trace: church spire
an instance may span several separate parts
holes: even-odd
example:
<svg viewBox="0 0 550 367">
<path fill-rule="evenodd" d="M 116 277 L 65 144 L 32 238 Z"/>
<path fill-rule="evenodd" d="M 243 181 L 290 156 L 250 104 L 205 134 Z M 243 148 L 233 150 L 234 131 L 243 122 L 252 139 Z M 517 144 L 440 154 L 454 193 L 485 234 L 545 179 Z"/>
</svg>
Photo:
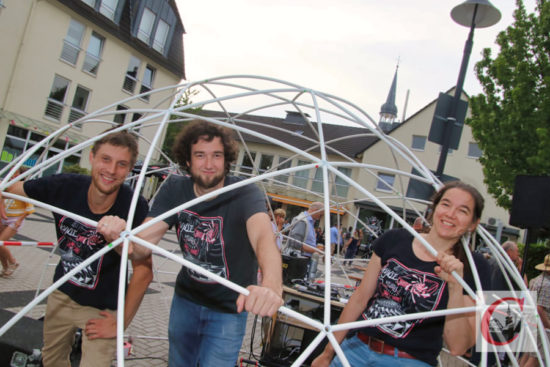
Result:
<svg viewBox="0 0 550 367">
<path fill-rule="evenodd" d="M 381 106 L 380 115 L 380 123 L 392 123 L 396 120 L 398 111 L 397 107 L 395 103 L 396 98 L 397 80 L 397 75 L 399 66 L 398 62 L 395 72 L 391 87 L 389 92 L 385 103 Z"/>
</svg>

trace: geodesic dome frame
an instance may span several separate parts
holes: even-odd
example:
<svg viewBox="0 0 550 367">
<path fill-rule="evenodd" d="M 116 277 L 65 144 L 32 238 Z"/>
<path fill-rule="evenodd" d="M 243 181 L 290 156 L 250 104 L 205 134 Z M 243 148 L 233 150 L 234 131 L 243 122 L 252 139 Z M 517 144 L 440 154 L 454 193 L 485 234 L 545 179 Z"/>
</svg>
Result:
<svg viewBox="0 0 550 367">
<path fill-rule="evenodd" d="M 156 253 L 210 278 L 239 293 L 247 294 L 247 290 L 198 266 L 194 263 L 145 241 L 136 236 L 140 231 L 177 212 L 243 185 L 256 184 L 262 187 L 283 176 L 288 177 L 309 170 L 321 170 L 321 192 L 313 191 L 286 182 L 290 189 L 299 191 L 324 203 L 324 228 L 331 228 L 330 208 L 342 208 L 368 230 L 367 225 L 347 208 L 357 202 L 367 201 L 389 214 L 395 222 L 409 231 L 435 256 L 435 251 L 429 243 L 417 234 L 405 219 L 405 209 L 413 211 L 420 216 L 427 202 L 407 197 L 404 191 L 406 181 L 412 179 L 428 184 L 437 189 L 441 184 L 404 144 L 383 133 L 372 118 L 359 107 L 343 99 L 291 83 L 259 76 L 236 75 L 215 78 L 162 88 L 128 98 L 88 114 L 82 118 L 55 131 L 0 171 L 0 175 L 6 175 L 0 184 L 1 191 L 14 182 L 31 177 L 73 153 L 87 148 L 107 133 L 97 135 L 53 157 L 42 156 L 34 167 L 16 178 L 12 178 L 13 172 L 41 148 L 47 147 L 69 130 L 94 124 L 109 127 L 118 125 L 111 120 L 118 114 L 140 113 L 142 117 L 132 122 L 116 127 L 113 131 L 126 129 L 134 132 L 149 146 L 135 185 L 135 192 L 128 216 L 127 228 L 119 238 L 70 271 L 40 294 L 9 321 L 0 328 L 0 336 L 54 290 L 83 268 L 117 246 L 123 245 L 122 259 L 127 260 L 128 243 L 132 241 L 149 248 Z M 183 204 L 144 224 L 132 228 L 132 220 L 138 196 L 154 154 L 170 159 L 156 148 L 168 124 L 180 124 L 199 118 L 234 130 L 246 154 L 250 154 L 246 137 L 281 148 L 289 157 L 286 162 L 298 159 L 308 163 L 289 167 L 280 163 L 261 173 L 256 167 L 254 173 L 244 180 Z M 320 331 L 318 335 L 292 365 L 300 366 L 326 336 L 333 345 L 339 358 L 349 365 L 333 336 L 332 331 L 376 325 L 384 323 L 470 312 L 486 307 L 486 302 L 455 274 L 469 295 L 478 302 L 476 307 L 418 313 L 336 325 L 330 324 L 330 286 L 325 286 L 324 320 L 315 320 L 284 306 L 278 311 Z M 390 167 L 370 163 L 368 157 L 359 162 L 337 148 L 344 138 L 326 141 L 324 127 L 332 124 L 362 127 L 366 132 L 348 139 L 376 138 L 384 144 L 395 165 Z M 290 110 L 300 115 L 314 135 L 309 135 L 287 130 L 250 118 L 251 114 L 269 116 L 284 111 Z M 395 175 L 398 189 L 388 188 L 391 193 L 384 197 L 375 194 L 338 168 L 348 168 L 355 172 L 354 177 L 375 178 L 380 169 Z M 494 238 L 484 228 L 478 227 L 477 233 L 496 256 L 508 282 L 513 279 L 519 284 L 524 284 L 516 269 Z M 5 197 L 19 199 L 94 226 L 98 223 L 63 210 L 31 199 L 4 193 Z M 155 108 L 116 110 L 117 105 L 131 103 L 134 99 L 162 95 Z M 123 338 L 123 318 L 120 312 L 117 322 L 117 357 L 119 365 L 124 365 Z M 118 306 L 123 308 L 127 261 L 122 261 L 119 288 Z M 336 182 L 343 183 L 353 190 L 355 198 L 343 197 L 333 194 Z M 332 284 L 330 251 L 326 251 L 324 257 L 325 284 Z M 196 90 L 199 101 L 180 106 L 181 95 Z M 538 356 L 540 361 L 550 362 L 548 343 L 544 343 L 544 349 Z M 218 116 L 209 116 L 198 113 L 197 108 L 207 108 L 219 111 Z M 155 134 L 150 140 L 138 131 L 144 128 L 155 128 Z M 389 203 L 400 202 L 403 209 L 402 214 L 393 210 Z M 297 139 L 307 144 L 307 149 L 288 142 Z M 278 136 L 287 134 L 288 139 L 274 138 L 270 132 L 278 131 Z M 529 307 L 537 307 L 529 295 L 526 299 Z M 169 172 L 177 172 L 177 165 L 171 162 Z M 325 248 L 330 249 L 330 237 L 325 237 Z M 474 272 L 477 289 L 481 289 L 479 278 Z M 465 239 L 462 244 L 467 247 L 469 243 Z M 475 269 L 470 255 L 471 268 Z"/>
</svg>

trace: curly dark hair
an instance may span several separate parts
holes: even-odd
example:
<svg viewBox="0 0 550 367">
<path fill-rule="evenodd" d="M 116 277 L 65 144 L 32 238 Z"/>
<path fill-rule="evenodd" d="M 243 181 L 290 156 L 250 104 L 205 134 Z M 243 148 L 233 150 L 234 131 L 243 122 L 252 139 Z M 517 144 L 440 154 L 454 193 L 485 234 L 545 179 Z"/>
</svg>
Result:
<svg viewBox="0 0 550 367">
<path fill-rule="evenodd" d="M 95 155 L 101 145 L 105 144 L 109 144 L 118 147 L 127 147 L 131 154 L 131 168 L 135 165 L 137 159 L 138 151 L 138 144 L 137 139 L 135 135 L 125 130 L 111 133 L 103 137 L 94 143 L 91 151 Z M 107 131 L 112 130 L 113 128 L 106 130 Z"/>
<path fill-rule="evenodd" d="M 210 142 L 216 137 L 220 138 L 224 148 L 225 174 L 228 175 L 232 163 L 236 160 L 238 152 L 238 147 L 231 130 L 227 128 L 202 120 L 194 120 L 182 129 L 178 134 L 175 140 L 172 148 L 172 152 L 177 162 L 185 169 L 189 170 L 188 162 L 191 162 L 191 147 L 201 139 Z"/>
</svg>

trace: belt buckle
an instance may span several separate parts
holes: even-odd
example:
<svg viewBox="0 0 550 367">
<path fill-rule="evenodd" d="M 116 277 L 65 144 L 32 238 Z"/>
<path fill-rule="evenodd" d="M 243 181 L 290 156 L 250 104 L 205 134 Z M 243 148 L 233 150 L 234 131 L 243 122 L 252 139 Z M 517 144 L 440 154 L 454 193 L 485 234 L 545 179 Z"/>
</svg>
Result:
<svg viewBox="0 0 550 367">
<path fill-rule="evenodd" d="M 370 347 L 372 351 L 373 350 L 372 347 L 371 346 L 371 342 L 375 342 L 379 343 L 380 347 L 380 350 L 378 351 L 374 350 L 376 352 L 380 354 L 384 354 L 384 347 L 385 343 L 384 341 L 373 337 L 369 337 L 369 349 Z"/>
</svg>

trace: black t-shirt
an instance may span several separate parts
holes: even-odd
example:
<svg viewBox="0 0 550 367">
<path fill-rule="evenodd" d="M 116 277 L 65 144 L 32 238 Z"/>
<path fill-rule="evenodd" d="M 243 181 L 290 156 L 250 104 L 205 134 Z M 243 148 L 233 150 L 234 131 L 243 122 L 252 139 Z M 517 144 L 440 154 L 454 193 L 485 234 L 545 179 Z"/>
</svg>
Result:
<svg viewBox="0 0 550 367">
<path fill-rule="evenodd" d="M 126 185 L 121 186 L 114 204 L 105 214 L 94 214 L 89 210 L 87 195 L 91 180 L 90 176 L 71 174 L 60 174 L 24 182 L 24 190 L 29 197 L 72 213 L 97 221 L 106 215 L 112 215 L 127 219 L 133 191 Z M 73 276 L 58 289 L 80 305 L 89 306 L 101 309 L 117 309 L 118 283 L 121 257 L 115 251 L 111 250 Z M 102 235 L 97 232 L 96 228 L 64 215 L 53 212 L 58 242 L 58 250 L 61 254 L 61 258 L 55 270 L 54 282 L 105 246 L 106 242 Z M 140 196 L 134 215 L 133 226 L 141 224 L 147 215 L 148 207 L 146 200 Z"/>
<path fill-rule="evenodd" d="M 255 185 L 246 185 L 219 195 L 211 200 L 201 202 L 163 220 L 170 226 L 176 225 L 177 236 L 182 252 L 183 258 L 223 278 L 245 287 L 256 283 L 257 275 L 257 260 L 247 235 L 246 222 L 253 215 L 259 212 L 266 212 L 265 200 L 260 191 Z M 235 313 L 238 293 L 186 267 L 182 267 L 177 278 L 175 290 L 176 294 L 193 302 L 222 312 Z M 188 176 L 170 176 L 163 184 L 153 202 L 149 216 L 155 217 L 195 198 L 192 179 Z M 224 187 L 242 180 L 231 176 L 225 178 Z"/>
<path fill-rule="evenodd" d="M 412 249 L 413 236 L 406 229 L 398 229 L 387 232 L 376 240 L 374 244 L 374 251 L 381 259 L 382 267 L 378 277 L 377 287 L 365 310 L 362 315 L 361 319 L 375 319 L 392 316 L 446 309 L 448 300 L 448 293 L 447 284 L 435 274 L 434 269 L 436 262 L 426 262 L 417 258 Z M 398 348 L 431 365 L 436 365 L 438 356 L 442 347 L 444 321 L 444 317 L 429 318 L 389 323 L 361 329 L 361 332 L 385 341 L 389 344 Z M 472 253 L 483 289 L 488 289 L 489 283 L 489 267 L 482 255 Z M 475 291 L 475 286 L 472 274 L 468 272 L 463 279 Z"/>
</svg>

